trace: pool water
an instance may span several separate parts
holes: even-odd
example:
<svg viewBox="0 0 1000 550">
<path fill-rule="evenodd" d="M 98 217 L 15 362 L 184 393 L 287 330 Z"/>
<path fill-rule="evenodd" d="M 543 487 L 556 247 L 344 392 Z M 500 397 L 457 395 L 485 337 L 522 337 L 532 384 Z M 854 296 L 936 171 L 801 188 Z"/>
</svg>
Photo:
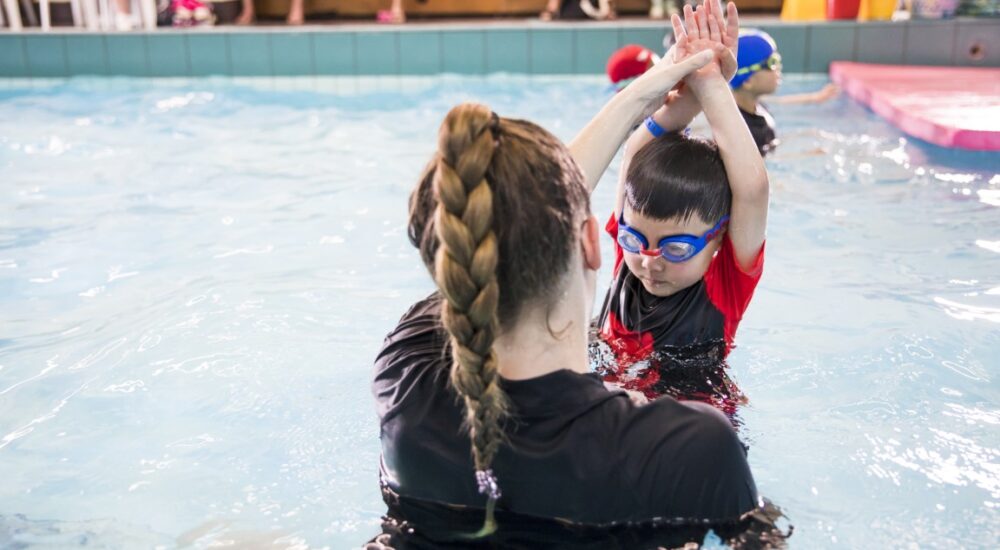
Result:
<svg viewBox="0 0 1000 550">
<path fill-rule="evenodd" d="M 249 81 L 201 80 L 159 82 L 121 79 L 10 83 L 0 89 L 0 486 L 0 547 L 194 547 L 274 541 L 279 548 L 355 547 L 375 534 L 383 508 L 377 487 L 378 428 L 369 387 L 371 363 L 383 337 L 408 306 L 433 288 L 405 234 L 407 195 L 434 148 L 437 126 L 452 104 L 476 98 L 505 116 L 531 118 L 568 141 L 608 97 L 600 78 L 480 78 Z M 765 273 L 729 358 L 731 375 L 750 400 L 741 410 L 741 430 L 760 491 L 784 508 L 795 527 L 792 548 L 996 547 L 1000 531 L 1000 161 L 996 154 L 949 151 L 910 139 L 843 96 L 823 106 L 772 106 L 783 144 L 767 161 L 773 185 Z M 617 159 L 595 194 L 594 211 L 603 220 L 610 211 Z M 789 77 L 782 92 L 816 90 L 826 81 L 822 77 Z M 610 278 L 611 241 L 605 237 L 600 294 Z"/>
</svg>

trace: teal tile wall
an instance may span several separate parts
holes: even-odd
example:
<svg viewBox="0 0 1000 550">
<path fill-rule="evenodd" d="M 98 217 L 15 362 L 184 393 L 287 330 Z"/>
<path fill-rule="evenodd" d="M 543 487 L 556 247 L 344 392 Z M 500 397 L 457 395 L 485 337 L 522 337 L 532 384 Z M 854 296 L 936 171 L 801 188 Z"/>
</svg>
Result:
<svg viewBox="0 0 1000 550">
<path fill-rule="evenodd" d="M 658 54 L 662 54 L 666 49 L 664 46 L 664 38 L 669 28 L 669 23 L 664 22 L 664 26 L 661 28 L 657 27 L 653 28 L 632 28 L 624 27 L 620 29 L 619 43 L 622 45 L 631 44 L 638 44 L 646 47 Z"/>
<path fill-rule="evenodd" d="M 221 33 L 217 34 L 197 33 L 186 33 L 189 59 L 188 65 L 191 76 L 202 76 L 227 75 L 231 73 L 227 40 L 227 34 Z"/>
<path fill-rule="evenodd" d="M 962 66 L 987 66 L 996 67 L 1000 66 L 1000 26 L 995 21 L 983 20 L 959 21 L 957 26 L 954 56 L 954 64 Z"/>
<path fill-rule="evenodd" d="M 187 76 L 191 75 L 189 46 L 187 36 L 179 33 L 152 33 L 146 36 L 150 75 L 156 77 L 176 77 Z"/>
<path fill-rule="evenodd" d="M 27 59 L 24 44 L 24 36 L 17 34 L 12 34 L 8 35 L 0 35 L 0 77 L 26 77 L 31 75 L 28 70 Z"/>
<path fill-rule="evenodd" d="M 240 76 L 359 75 L 429 75 L 441 73 L 484 74 L 499 72 L 530 74 L 602 74 L 608 55 L 623 44 L 638 43 L 661 53 L 668 28 L 665 22 L 662 26 L 575 25 L 463 28 L 410 27 L 394 29 L 300 31 L 234 30 L 223 27 L 210 31 L 163 30 L 151 33 L 24 32 L 0 34 L 0 78 L 59 77 L 74 75 L 118 75 L 163 77 L 227 75 Z M 832 60 L 849 59 L 865 62 L 1000 67 L 1000 19 L 961 19 L 947 21 L 876 22 L 863 23 L 845 22 L 761 25 L 777 40 L 786 72 L 825 72 Z"/>
<path fill-rule="evenodd" d="M 67 60 L 65 37 L 60 35 L 29 35 L 24 37 L 24 45 L 26 56 L 28 74 L 33 77 L 61 77 L 69 75 Z"/>
<path fill-rule="evenodd" d="M 493 29 L 486 32 L 486 69 L 487 73 L 501 72 L 526 74 L 531 72 L 529 34 L 527 30 L 513 29 Z"/>
<path fill-rule="evenodd" d="M 443 31 L 442 36 L 441 52 L 442 64 L 442 71 L 446 73 L 471 74 L 484 74 L 486 70 L 486 41 L 484 33 L 477 31 Z"/>
<path fill-rule="evenodd" d="M 270 34 L 266 33 L 249 32 L 241 33 L 230 33 L 228 37 L 228 44 L 231 74 L 235 76 L 272 76 Z"/>
<path fill-rule="evenodd" d="M 558 30 L 532 30 L 529 34 L 531 57 L 531 74 L 572 74 L 574 67 L 574 37 L 571 29 L 562 29 Z"/>
<path fill-rule="evenodd" d="M 312 75 L 316 73 L 313 56 L 314 52 L 312 41 L 315 33 L 303 33 L 284 32 L 280 33 L 271 33 L 270 38 L 270 57 L 272 74 L 280 76 L 297 76 Z"/>
<path fill-rule="evenodd" d="M 315 33 L 312 41 L 314 65 L 318 75 L 351 75 L 358 74 L 355 51 L 357 42 L 357 35 L 351 31 L 346 33 Z"/>
<path fill-rule="evenodd" d="M 575 35 L 574 72 L 578 74 L 604 74 L 608 57 L 619 48 L 619 32 L 615 29 L 579 29 L 574 31 Z"/>
<path fill-rule="evenodd" d="M 358 32 L 356 36 L 355 60 L 357 73 L 363 75 L 394 75 L 399 74 L 399 62 L 398 33 L 391 31 L 381 32 L 372 31 L 368 32 Z"/>
<path fill-rule="evenodd" d="M 108 74 L 108 66 L 104 36 L 99 34 L 80 34 L 66 36 L 68 70 L 71 75 L 103 76 Z"/>
<path fill-rule="evenodd" d="M 145 34 L 110 34 L 105 37 L 105 45 L 108 57 L 108 73 L 112 75 L 132 76 L 141 77 L 150 76 L 147 49 L 146 38 Z"/>
<path fill-rule="evenodd" d="M 868 23 L 858 27 L 857 60 L 861 62 L 887 64 L 897 64 L 902 63 L 905 37 L 905 25 L 900 23 Z"/>
<path fill-rule="evenodd" d="M 912 21 L 906 27 L 902 64 L 915 64 L 947 66 L 953 64 L 956 26 L 955 21 Z"/>
<path fill-rule="evenodd" d="M 399 33 L 400 73 L 404 75 L 430 75 L 442 72 L 442 37 L 440 32 L 415 31 Z"/>
<path fill-rule="evenodd" d="M 855 59 L 856 25 L 849 23 L 832 23 L 828 25 L 812 26 L 809 31 L 809 44 L 807 50 L 806 72 L 828 72 L 830 61 L 850 61 Z M 784 57 L 786 50 L 779 43 L 779 49 Z"/>
<path fill-rule="evenodd" d="M 758 27 L 772 36 L 775 41 L 782 56 L 783 71 L 787 73 L 797 73 L 806 72 L 809 55 L 809 27 L 804 25 L 782 25 L 780 26 L 764 26 Z"/>
</svg>

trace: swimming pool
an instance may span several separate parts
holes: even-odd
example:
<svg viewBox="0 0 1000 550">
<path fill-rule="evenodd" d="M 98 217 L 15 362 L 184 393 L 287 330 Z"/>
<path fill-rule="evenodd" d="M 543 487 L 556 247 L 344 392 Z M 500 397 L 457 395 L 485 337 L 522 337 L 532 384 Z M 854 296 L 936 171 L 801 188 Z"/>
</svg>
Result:
<svg viewBox="0 0 1000 550">
<path fill-rule="evenodd" d="M 74 79 L 0 88 L 0 328 L 0 546 L 13 546 L 206 547 L 227 540 L 279 541 L 284 547 L 350 548 L 374 535 L 383 508 L 377 486 L 378 428 L 368 387 L 372 360 L 383 337 L 408 306 L 433 288 L 405 234 L 406 198 L 433 149 L 437 126 L 447 109 L 459 101 L 479 98 L 503 115 L 531 118 L 568 141 L 608 97 L 601 79 L 495 76 L 355 79 L 182 80 Z M 733 376 L 749 397 L 741 430 L 761 492 L 783 507 L 794 524 L 793 548 L 995 546 L 1000 526 L 1000 170 L 996 155 L 950 151 L 905 139 L 892 127 L 844 98 L 819 107 L 773 107 L 783 144 L 768 163 L 773 179 L 766 272 L 729 358 Z M 609 171 L 595 196 L 594 209 L 602 221 L 610 210 L 614 174 Z M 782 91 L 817 89 L 822 77 L 789 78 Z M 605 289 L 611 262 L 606 260 L 598 292 Z"/>
</svg>

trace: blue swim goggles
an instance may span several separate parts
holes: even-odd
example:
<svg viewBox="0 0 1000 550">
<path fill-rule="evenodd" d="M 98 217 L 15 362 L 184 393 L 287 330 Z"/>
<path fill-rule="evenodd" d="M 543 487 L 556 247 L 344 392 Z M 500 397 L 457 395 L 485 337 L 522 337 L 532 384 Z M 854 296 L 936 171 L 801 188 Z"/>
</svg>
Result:
<svg viewBox="0 0 1000 550">
<path fill-rule="evenodd" d="M 763 61 L 740 68 L 736 71 L 735 76 L 751 73 L 766 69 L 771 70 L 780 69 L 782 66 L 782 59 L 780 53 L 774 51 L 768 58 Z"/>
<path fill-rule="evenodd" d="M 667 236 L 660 240 L 656 249 L 649 249 L 649 241 L 642 233 L 626 225 L 622 212 L 618 221 L 618 234 L 617 241 L 621 248 L 631 253 L 637 253 L 647 256 L 660 256 L 673 263 L 683 262 L 693 257 L 702 251 L 709 242 L 713 239 L 728 225 L 729 219 L 728 215 L 722 217 L 715 225 L 700 237 L 686 234 Z"/>
</svg>

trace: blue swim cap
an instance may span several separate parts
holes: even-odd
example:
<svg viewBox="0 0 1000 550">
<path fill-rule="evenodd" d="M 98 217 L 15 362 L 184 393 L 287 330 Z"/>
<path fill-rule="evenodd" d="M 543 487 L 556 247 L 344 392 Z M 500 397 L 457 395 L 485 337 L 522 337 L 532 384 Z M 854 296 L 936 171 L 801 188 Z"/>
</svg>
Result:
<svg viewBox="0 0 1000 550">
<path fill-rule="evenodd" d="M 754 64 L 763 62 L 771 56 L 777 49 L 774 39 L 766 32 L 754 29 L 750 29 L 740 33 L 738 40 L 738 53 L 737 58 L 738 68 L 744 68 Z M 737 89 L 748 79 L 752 76 L 753 72 L 735 75 L 730 82 L 732 88 Z"/>
</svg>

